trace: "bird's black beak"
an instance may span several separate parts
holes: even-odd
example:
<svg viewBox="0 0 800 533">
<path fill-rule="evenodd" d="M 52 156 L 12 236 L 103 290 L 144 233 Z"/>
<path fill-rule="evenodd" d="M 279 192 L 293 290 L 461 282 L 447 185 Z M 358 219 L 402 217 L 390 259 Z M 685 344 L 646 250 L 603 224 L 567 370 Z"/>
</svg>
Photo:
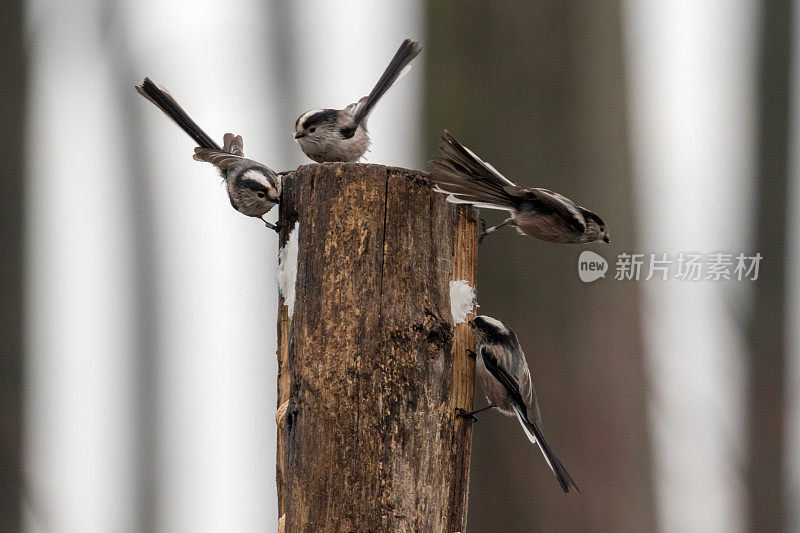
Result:
<svg viewBox="0 0 800 533">
<path fill-rule="evenodd" d="M 610 237 L 607 235 L 606 235 L 601 239 L 606 243 L 610 243 Z"/>
<path fill-rule="evenodd" d="M 298 139 L 303 137 L 306 135 L 303 133 L 296 133 L 294 136 L 295 139 Z"/>
</svg>

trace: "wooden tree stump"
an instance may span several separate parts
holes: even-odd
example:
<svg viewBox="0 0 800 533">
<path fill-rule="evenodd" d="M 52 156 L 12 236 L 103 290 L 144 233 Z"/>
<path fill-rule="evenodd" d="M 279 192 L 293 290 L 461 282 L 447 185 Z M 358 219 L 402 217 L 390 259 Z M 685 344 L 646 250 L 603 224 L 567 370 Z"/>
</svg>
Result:
<svg viewBox="0 0 800 533">
<path fill-rule="evenodd" d="M 477 250 L 475 208 L 448 204 L 442 195 L 433 193 L 424 172 L 375 165 L 343 163 L 302 166 L 286 176 L 280 212 L 281 247 L 297 223 L 299 235 L 296 302 L 291 318 L 282 298 L 279 317 L 278 442 L 278 473 L 279 513 L 286 531 L 464 531 L 466 517 L 472 423 L 456 416 L 455 408 L 473 408 L 474 361 L 466 352 L 474 346 L 466 323 L 454 326 L 450 308 L 449 281 L 464 278 L 474 287 Z"/>
</svg>

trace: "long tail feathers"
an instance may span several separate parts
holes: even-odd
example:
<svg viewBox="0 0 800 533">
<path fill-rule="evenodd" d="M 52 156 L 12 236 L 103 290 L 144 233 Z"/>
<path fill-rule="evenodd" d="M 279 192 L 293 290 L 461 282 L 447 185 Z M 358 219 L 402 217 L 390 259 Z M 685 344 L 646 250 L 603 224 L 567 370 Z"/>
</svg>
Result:
<svg viewBox="0 0 800 533">
<path fill-rule="evenodd" d="M 193 139 L 200 147 L 210 149 L 221 150 L 220 146 L 203 131 L 189 116 L 180 106 L 170 94 L 160 88 L 148 78 L 145 78 L 141 85 L 135 87 L 137 92 L 147 99 L 159 108 Z"/>
<path fill-rule="evenodd" d="M 526 415 L 522 413 L 519 407 L 515 406 L 514 408 L 520 424 L 531 442 L 538 445 L 548 464 L 555 475 L 562 489 L 565 493 L 569 492 L 571 487 L 580 493 L 580 490 L 570 475 L 557 457 L 550 448 L 537 424 L 528 420 Z"/>
<path fill-rule="evenodd" d="M 357 110 L 354 119 L 354 124 L 356 127 L 366 119 L 378 101 L 388 90 L 405 72 L 406 68 L 409 64 L 422 50 L 422 44 L 409 39 L 405 39 L 383 73 L 375 86 Z"/>
<path fill-rule="evenodd" d="M 459 196 L 456 196 L 449 191 L 445 191 L 437 186 L 434 186 L 434 191 L 448 195 L 446 199 L 447 202 L 455 204 L 466 204 L 481 208 L 500 210 L 507 211 L 507 207 L 501 207 L 497 205 L 488 203 L 480 202 L 473 199 L 465 199 Z"/>
<path fill-rule="evenodd" d="M 517 199 L 507 190 L 516 186 L 488 163 L 483 161 L 467 148 L 462 145 L 448 132 L 444 130 L 440 147 L 441 156 L 430 163 L 431 177 L 436 184 L 438 192 L 452 195 L 457 203 L 468 203 L 481 207 L 488 207 L 496 209 L 510 210 L 516 207 Z"/>
</svg>

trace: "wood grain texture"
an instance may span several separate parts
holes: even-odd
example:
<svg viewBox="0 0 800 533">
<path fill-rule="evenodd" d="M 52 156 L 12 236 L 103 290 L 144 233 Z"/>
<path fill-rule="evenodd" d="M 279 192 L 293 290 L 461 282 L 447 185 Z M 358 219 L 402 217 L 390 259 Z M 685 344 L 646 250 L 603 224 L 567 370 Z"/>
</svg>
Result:
<svg viewBox="0 0 800 533">
<path fill-rule="evenodd" d="M 280 216 L 282 246 L 295 223 L 299 224 L 298 272 L 295 309 L 290 321 L 284 305 L 279 318 L 279 406 L 288 401 L 284 420 L 279 420 L 278 451 L 279 516 L 285 516 L 285 531 L 463 531 L 465 526 L 471 437 L 470 424 L 455 416 L 455 407 L 470 409 L 473 404 L 474 362 L 466 353 L 473 345 L 467 324 L 452 325 L 448 283 L 454 279 L 475 280 L 476 224 L 475 209 L 447 204 L 442 196 L 432 192 L 425 173 L 374 165 L 329 163 L 303 166 L 286 176 Z"/>
</svg>

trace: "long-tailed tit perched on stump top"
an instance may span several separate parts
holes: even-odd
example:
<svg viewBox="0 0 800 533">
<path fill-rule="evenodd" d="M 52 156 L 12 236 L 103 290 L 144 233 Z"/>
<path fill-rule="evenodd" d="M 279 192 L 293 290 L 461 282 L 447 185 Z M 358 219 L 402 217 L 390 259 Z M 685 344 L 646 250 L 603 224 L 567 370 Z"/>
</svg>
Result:
<svg viewBox="0 0 800 533">
<path fill-rule="evenodd" d="M 366 126 L 367 118 L 377 102 L 403 73 L 410 63 L 422 50 L 421 43 L 405 39 L 370 94 L 341 110 L 329 109 L 319 109 L 306 112 L 297 119 L 295 126 L 295 138 L 302 150 L 308 157 L 317 162 L 354 162 L 359 160 L 369 148 L 370 142 Z"/>
<path fill-rule="evenodd" d="M 496 319 L 481 315 L 468 322 L 472 329 L 476 344 L 476 374 L 490 404 L 488 407 L 470 413 L 460 412 L 461 416 L 471 416 L 478 412 L 493 408 L 509 416 L 515 416 L 531 442 L 538 445 L 564 492 L 569 492 L 571 488 L 579 489 L 560 461 L 550 448 L 544 437 L 540 427 L 541 420 L 538 402 L 532 383 L 528 364 L 515 334 L 507 325 Z"/>
<path fill-rule="evenodd" d="M 587 243 L 597 241 L 610 242 L 610 237 L 606 226 L 599 216 L 559 194 L 543 188 L 527 188 L 516 185 L 502 175 L 491 165 L 483 161 L 467 148 L 460 144 L 449 132 L 444 131 L 440 148 L 441 156 L 430 163 L 431 179 L 436 183 L 436 190 L 449 195 L 448 200 L 454 203 L 465 203 L 485 208 L 509 211 L 511 216 L 502 223 L 486 230 L 480 238 L 506 225 L 515 226 L 520 234 L 526 234 L 552 243 Z"/>
<path fill-rule="evenodd" d="M 202 130 L 177 103 L 173 97 L 146 77 L 141 85 L 136 86 L 136 90 L 160 109 L 180 127 L 198 144 L 193 158 L 198 161 L 209 162 L 217 168 L 225 181 L 227 191 L 232 207 L 245 215 L 260 219 L 278 203 L 281 192 L 281 177 L 263 164 L 244 158 L 242 138 L 226 132 L 222 148 Z M 264 221 L 267 226 L 273 229 L 277 229 L 275 225 Z"/>
</svg>

